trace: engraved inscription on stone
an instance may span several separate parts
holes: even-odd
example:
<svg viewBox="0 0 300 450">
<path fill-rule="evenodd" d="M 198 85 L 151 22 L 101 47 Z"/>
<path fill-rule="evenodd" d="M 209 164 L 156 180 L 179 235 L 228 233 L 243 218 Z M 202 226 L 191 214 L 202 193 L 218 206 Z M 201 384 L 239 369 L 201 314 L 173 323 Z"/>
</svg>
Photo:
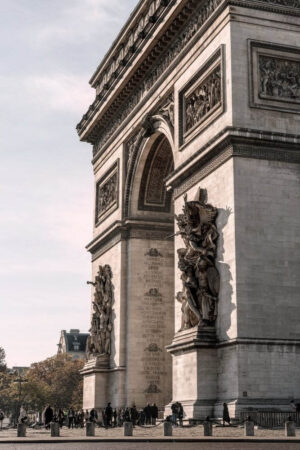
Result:
<svg viewBox="0 0 300 450">
<path fill-rule="evenodd" d="M 166 352 L 163 350 L 166 344 L 164 341 L 164 331 L 168 318 L 165 310 L 164 297 L 162 291 L 164 283 L 162 268 L 164 264 L 164 258 L 160 250 L 151 248 L 145 252 L 144 267 L 144 278 L 145 288 L 144 300 L 140 306 L 142 314 L 142 333 L 141 337 L 144 343 L 144 349 L 142 359 L 142 372 L 145 384 L 144 392 L 148 394 L 158 394 L 162 392 L 161 383 L 161 378 L 166 374 L 165 365 L 165 360 Z"/>
<path fill-rule="evenodd" d="M 300 103 L 300 60 L 298 61 L 273 57 L 268 55 L 259 55 L 259 98 L 271 98 L 282 99 L 287 101 Z"/>
</svg>

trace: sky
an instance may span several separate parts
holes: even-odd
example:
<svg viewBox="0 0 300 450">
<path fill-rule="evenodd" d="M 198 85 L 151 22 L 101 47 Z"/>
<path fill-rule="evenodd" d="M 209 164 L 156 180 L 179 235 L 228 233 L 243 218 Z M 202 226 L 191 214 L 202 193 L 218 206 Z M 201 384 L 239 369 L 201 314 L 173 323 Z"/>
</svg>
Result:
<svg viewBox="0 0 300 450">
<path fill-rule="evenodd" d="M 26 366 L 56 354 L 61 329 L 79 328 L 82 332 L 89 329 L 90 300 L 91 292 L 86 282 L 91 276 L 90 256 L 84 248 L 92 237 L 93 194 L 92 147 L 79 141 L 75 127 L 96 95 L 88 81 L 136 4 L 138 0 L 0 0 L 0 289 L 0 344 L 6 352 L 6 360 L 9 366 Z"/>
</svg>

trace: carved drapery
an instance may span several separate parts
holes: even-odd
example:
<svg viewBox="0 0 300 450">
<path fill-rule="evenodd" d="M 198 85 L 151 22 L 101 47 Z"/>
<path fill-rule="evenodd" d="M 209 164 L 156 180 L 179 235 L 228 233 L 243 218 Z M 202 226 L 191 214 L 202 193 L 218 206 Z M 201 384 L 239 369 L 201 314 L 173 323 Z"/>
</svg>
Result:
<svg viewBox="0 0 300 450">
<path fill-rule="evenodd" d="M 87 358 L 104 355 L 110 355 L 111 351 L 111 334 L 113 326 L 112 321 L 113 286 L 112 281 L 112 274 L 111 267 L 108 265 L 100 266 L 94 282 L 90 282 L 95 288 L 94 294 L 92 319 L 91 320 L 90 336 L 88 337 L 86 350 Z"/>
<path fill-rule="evenodd" d="M 181 272 L 182 287 L 182 291 L 178 292 L 176 298 L 182 305 L 182 321 L 180 331 L 195 326 L 210 326 L 214 324 L 217 317 L 218 297 L 220 280 L 219 273 L 215 265 L 216 261 L 217 240 L 219 235 L 216 227 L 217 209 L 211 205 L 206 203 L 204 199 L 205 193 L 203 190 L 199 189 L 195 198 L 193 201 L 188 201 L 186 195 L 184 198 L 183 214 L 175 216 L 179 230 L 176 234 L 181 236 L 186 247 L 178 249 L 178 266 Z"/>
</svg>

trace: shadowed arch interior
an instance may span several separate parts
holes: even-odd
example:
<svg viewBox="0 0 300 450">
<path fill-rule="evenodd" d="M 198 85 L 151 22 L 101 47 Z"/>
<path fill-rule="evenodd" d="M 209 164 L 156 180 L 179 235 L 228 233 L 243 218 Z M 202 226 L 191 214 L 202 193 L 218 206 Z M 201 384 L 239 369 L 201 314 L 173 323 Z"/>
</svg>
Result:
<svg viewBox="0 0 300 450">
<path fill-rule="evenodd" d="M 167 139 L 164 135 L 160 135 L 154 143 L 150 151 L 146 161 L 142 176 L 139 194 L 138 209 L 146 211 L 171 212 L 171 207 L 172 193 L 166 191 L 165 182 L 166 177 L 173 171 L 174 167 L 173 155 L 171 147 Z"/>
</svg>

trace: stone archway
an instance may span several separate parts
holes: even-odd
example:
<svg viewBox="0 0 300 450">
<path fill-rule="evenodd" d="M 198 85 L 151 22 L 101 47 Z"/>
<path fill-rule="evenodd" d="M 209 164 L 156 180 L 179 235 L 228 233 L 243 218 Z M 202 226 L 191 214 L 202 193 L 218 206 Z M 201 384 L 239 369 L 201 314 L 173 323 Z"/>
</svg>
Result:
<svg viewBox="0 0 300 450">
<path fill-rule="evenodd" d="M 161 409 L 172 399 L 172 363 L 170 355 L 166 352 L 166 346 L 171 342 L 174 335 L 174 267 L 173 208 L 171 193 L 166 191 L 165 179 L 173 170 L 174 165 L 172 147 L 164 134 L 157 132 L 150 137 L 141 141 L 141 145 L 136 151 L 135 167 L 131 182 L 128 210 L 130 220 L 136 224 L 128 240 L 128 255 L 127 316 L 128 320 L 127 329 L 127 404 L 134 402 L 139 406 L 155 402 Z"/>
</svg>

